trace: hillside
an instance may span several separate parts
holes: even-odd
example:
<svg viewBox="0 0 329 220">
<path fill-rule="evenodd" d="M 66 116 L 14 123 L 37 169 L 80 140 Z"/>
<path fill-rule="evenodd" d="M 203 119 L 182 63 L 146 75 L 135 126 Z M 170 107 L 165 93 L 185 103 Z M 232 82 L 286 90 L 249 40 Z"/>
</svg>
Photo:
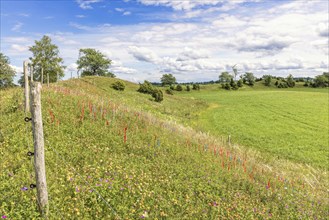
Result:
<svg viewBox="0 0 329 220">
<path fill-rule="evenodd" d="M 142 218 L 157 219 L 299 219 L 325 219 L 328 213 L 328 203 L 327 194 L 328 184 L 325 170 L 287 160 L 265 160 L 259 151 L 236 145 L 228 145 L 225 136 L 206 134 L 201 125 L 197 131 L 192 122 L 202 119 L 203 112 L 212 108 L 208 101 L 193 96 L 177 95 L 166 95 L 162 103 L 153 102 L 148 95 L 137 93 L 138 85 L 126 82 L 126 91 L 120 92 L 112 89 L 110 84 L 118 79 L 95 77 L 65 81 L 43 88 L 42 100 L 46 154 L 47 181 L 50 200 L 50 219 L 135 219 Z M 36 209 L 36 190 L 28 187 L 34 180 L 34 173 L 30 159 L 25 155 L 29 151 L 33 151 L 32 142 L 31 125 L 23 120 L 25 116 L 22 110 L 23 91 L 20 87 L 0 92 L 1 101 L 0 112 L 1 127 L 0 134 L 0 150 L 2 171 L 0 175 L 0 199 L 1 203 L 0 214 L 11 219 L 38 219 L 39 215 Z"/>
</svg>

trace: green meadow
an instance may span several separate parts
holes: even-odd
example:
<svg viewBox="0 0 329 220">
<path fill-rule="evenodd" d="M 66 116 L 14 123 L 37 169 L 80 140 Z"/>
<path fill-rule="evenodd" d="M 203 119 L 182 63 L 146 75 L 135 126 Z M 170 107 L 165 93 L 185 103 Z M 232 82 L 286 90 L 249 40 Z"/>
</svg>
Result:
<svg viewBox="0 0 329 220">
<path fill-rule="evenodd" d="M 327 168 L 328 151 L 329 117 L 329 97 L 328 89 L 306 89 L 302 88 L 290 89 L 270 89 L 263 86 L 263 90 L 256 85 L 256 88 L 245 88 L 239 91 L 230 91 L 220 90 L 214 86 L 199 92 L 184 93 L 183 96 L 205 101 L 209 106 L 206 110 L 202 111 L 197 119 L 192 121 L 193 125 L 203 131 L 208 131 L 215 136 L 231 135 L 233 143 L 250 147 L 274 157 L 284 158 L 298 162 L 310 164 L 322 168 Z"/>
<path fill-rule="evenodd" d="M 125 91 L 112 90 L 111 84 L 119 79 L 100 77 L 86 77 L 42 86 L 42 107 L 45 141 L 46 170 L 49 198 L 49 219 L 326 219 L 328 215 L 328 176 L 325 163 L 327 157 L 328 125 L 328 91 L 302 88 L 280 90 L 257 87 L 233 91 L 220 90 L 217 85 L 201 86 L 201 90 L 164 95 L 164 101 L 160 103 L 154 102 L 150 96 L 136 92 L 138 85 L 127 82 Z M 26 155 L 28 151 L 33 151 L 31 124 L 24 122 L 23 93 L 21 87 L 0 91 L 0 154 L 1 158 L 0 189 L 0 215 L 10 219 L 41 219 L 37 209 L 36 189 L 29 188 L 35 181 L 32 159 Z M 232 137 L 232 144 L 228 144 L 226 140 L 229 133 Z"/>
</svg>

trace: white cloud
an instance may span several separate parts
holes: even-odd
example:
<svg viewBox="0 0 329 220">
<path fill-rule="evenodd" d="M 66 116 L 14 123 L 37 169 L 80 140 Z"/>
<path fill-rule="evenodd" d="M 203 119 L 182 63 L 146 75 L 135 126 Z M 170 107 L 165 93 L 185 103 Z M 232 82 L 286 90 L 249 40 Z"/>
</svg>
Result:
<svg viewBox="0 0 329 220">
<path fill-rule="evenodd" d="M 76 0 L 76 1 L 79 5 L 80 8 L 85 9 L 93 9 L 92 5 L 91 7 L 92 4 L 101 2 L 104 0 Z"/>
<path fill-rule="evenodd" d="M 128 16 L 126 15 L 131 15 L 131 12 L 130 11 L 126 11 L 121 15 Z"/>
<path fill-rule="evenodd" d="M 85 18 L 87 16 L 83 15 L 77 15 L 74 17 L 81 18 Z"/>
<path fill-rule="evenodd" d="M 123 12 L 126 11 L 122 8 L 115 8 L 115 11 L 119 12 Z"/>
<path fill-rule="evenodd" d="M 15 32 L 16 32 L 20 31 L 23 25 L 23 23 L 19 22 L 18 22 L 10 29 Z"/>
<path fill-rule="evenodd" d="M 158 63 L 159 61 L 159 57 L 151 50 L 146 48 L 142 48 L 135 46 L 129 46 L 129 53 L 133 55 L 137 60 L 142 61 L 153 63 Z"/>
<path fill-rule="evenodd" d="M 11 49 L 12 49 L 18 52 L 24 52 L 28 50 L 28 47 L 17 44 L 13 44 L 11 45 Z"/>
</svg>

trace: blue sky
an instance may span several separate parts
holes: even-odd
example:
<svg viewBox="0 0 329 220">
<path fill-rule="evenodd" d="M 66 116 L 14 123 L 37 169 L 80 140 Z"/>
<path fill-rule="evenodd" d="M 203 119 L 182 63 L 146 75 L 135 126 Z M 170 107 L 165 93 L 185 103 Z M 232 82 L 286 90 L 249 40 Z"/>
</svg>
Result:
<svg viewBox="0 0 329 220">
<path fill-rule="evenodd" d="M 216 80 L 222 71 L 231 71 L 231 66 L 236 63 L 240 74 L 249 71 L 259 76 L 269 74 L 284 76 L 291 74 L 295 76 L 314 76 L 328 70 L 328 13 L 329 7 L 327 1 L 285 1 L 239 0 L 233 1 L 221 0 L 83 0 L 21 1 L 1 0 L 1 30 L 0 35 L 2 52 L 10 58 L 12 66 L 20 73 L 23 61 L 32 55 L 27 49 L 44 35 L 49 35 L 58 47 L 66 66 L 66 79 L 72 74 L 76 76 L 76 62 L 80 48 L 96 48 L 108 56 L 112 61 L 111 71 L 121 78 L 136 82 L 145 80 L 158 81 L 163 73 L 173 73 L 179 81 Z"/>
</svg>

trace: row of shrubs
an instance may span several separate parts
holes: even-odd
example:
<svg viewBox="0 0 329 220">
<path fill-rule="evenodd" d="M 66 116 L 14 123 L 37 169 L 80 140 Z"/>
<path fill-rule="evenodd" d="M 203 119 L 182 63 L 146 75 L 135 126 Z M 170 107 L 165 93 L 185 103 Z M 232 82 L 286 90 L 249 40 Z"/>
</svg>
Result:
<svg viewBox="0 0 329 220">
<path fill-rule="evenodd" d="M 241 79 L 236 82 L 232 79 L 234 78 L 232 78 L 229 84 L 228 82 L 226 83 L 222 83 L 221 86 L 223 89 L 229 90 L 233 89 L 231 90 L 237 90 L 241 87 L 243 87 L 243 83 L 244 84 L 242 79 Z"/>
</svg>

